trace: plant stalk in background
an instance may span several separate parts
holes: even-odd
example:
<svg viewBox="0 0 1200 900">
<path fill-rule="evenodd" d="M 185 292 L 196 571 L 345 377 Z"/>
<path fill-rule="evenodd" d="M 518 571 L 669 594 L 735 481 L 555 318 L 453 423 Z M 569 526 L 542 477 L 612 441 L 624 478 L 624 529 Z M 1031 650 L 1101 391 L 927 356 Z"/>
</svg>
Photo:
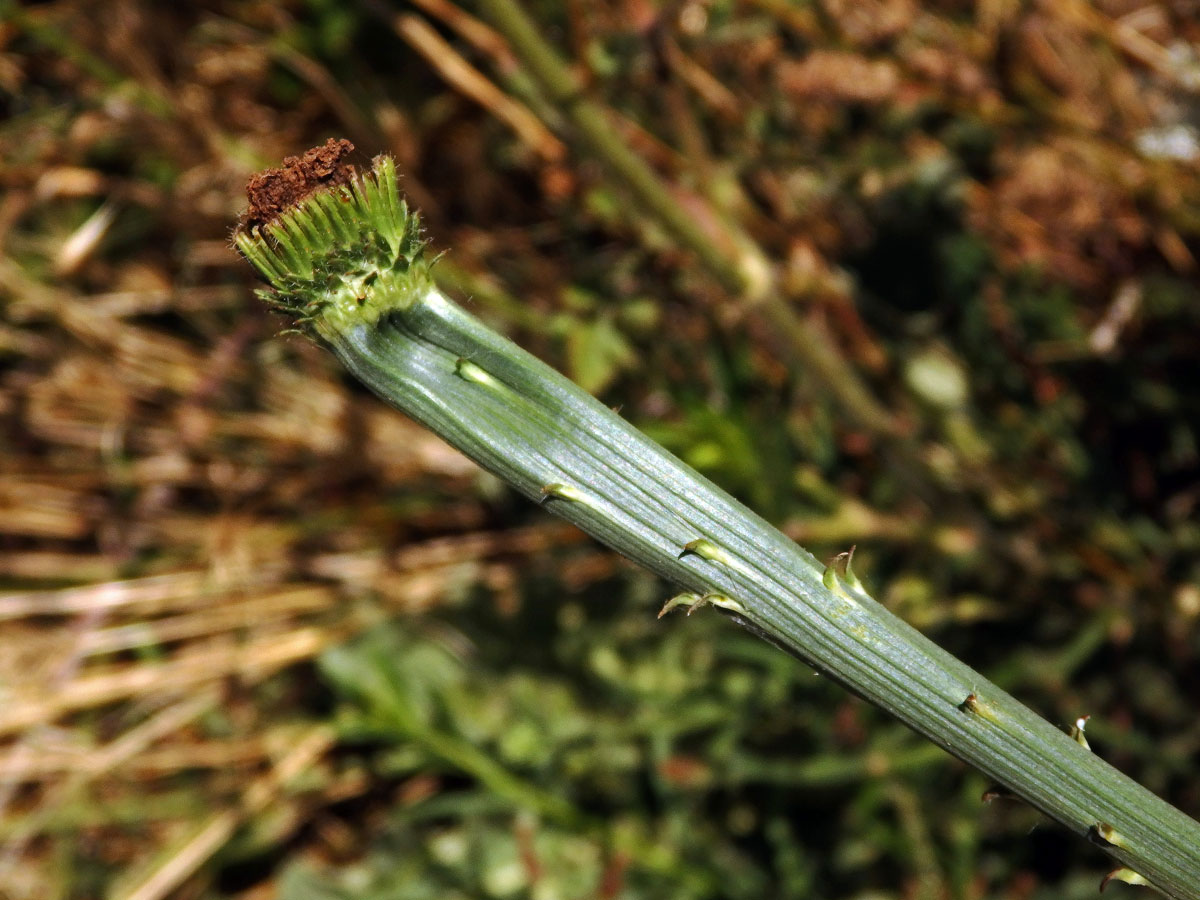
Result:
<svg viewBox="0 0 1200 900">
<path fill-rule="evenodd" d="M 1171 898 L 1200 900 L 1200 825 L 1116 770 L 1075 739 L 1045 721 L 871 599 L 847 563 L 841 577 L 564 377 L 455 306 L 438 292 L 430 277 L 417 221 L 399 197 L 393 161 L 382 156 L 367 177 L 304 187 L 281 214 L 251 216 L 236 238 L 240 250 L 272 287 L 263 296 L 329 344 L 346 367 L 384 399 L 430 429 L 523 493 L 621 553 L 685 588 L 667 607 L 711 605 L 905 723 L 1073 831 L 1101 846 L 1124 867 L 1109 877 L 1152 885 Z"/>
</svg>

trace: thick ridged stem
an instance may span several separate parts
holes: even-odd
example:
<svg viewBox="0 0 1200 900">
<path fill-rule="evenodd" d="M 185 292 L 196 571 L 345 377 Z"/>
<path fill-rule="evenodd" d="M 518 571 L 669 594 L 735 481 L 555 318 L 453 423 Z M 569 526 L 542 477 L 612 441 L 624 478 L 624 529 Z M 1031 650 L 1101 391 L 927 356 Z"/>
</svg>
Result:
<svg viewBox="0 0 1200 900">
<path fill-rule="evenodd" d="M 344 365 L 381 397 L 430 429 L 523 493 L 614 549 L 686 589 L 680 605 L 710 603 L 978 769 L 1072 831 L 1091 840 L 1172 898 L 1200 900 L 1200 825 L 1125 776 L 875 602 L 851 576 L 844 581 L 762 519 L 692 470 L 567 379 L 455 306 L 433 287 L 421 258 L 415 225 L 395 195 L 394 173 L 385 159 L 371 178 L 334 203 L 310 198 L 267 232 L 239 235 L 239 247 L 276 287 L 275 301 L 299 313 L 331 346 Z M 396 264 L 387 272 L 369 273 L 371 261 L 392 254 Z M 352 234 L 355 214 L 372 233 Z"/>
</svg>

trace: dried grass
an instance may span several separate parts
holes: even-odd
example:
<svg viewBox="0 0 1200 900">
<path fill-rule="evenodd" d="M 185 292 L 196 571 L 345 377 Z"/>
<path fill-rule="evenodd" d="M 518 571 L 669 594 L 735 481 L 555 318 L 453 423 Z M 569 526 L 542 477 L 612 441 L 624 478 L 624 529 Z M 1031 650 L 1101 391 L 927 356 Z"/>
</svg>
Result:
<svg viewBox="0 0 1200 900">
<path fill-rule="evenodd" d="M 6 76 L 19 89 L 48 89 L 92 107 L 59 128 L 30 111 L 32 128 L 6 126 L 0 291 L 4 294 L 3 455 L 0 470 L 0 817 L 0 895 L 15 900 L 45 896 L 68 881 L 56 843 L 84 828 L 115 872 L 116 896 L 140 900 L 165 897 L 267 805 L 292 810 L 292 821 L 366 786 L 362 775 L 327 761 L 333 735 L 321 723 L 297 723 L 282 686 L 297 668 L 382 615 L 428 610 L 480 582 L 511 590 L 518 560 L 579 539 L 557 525 L 494 533 L 480 530 L 489 515 L 471 489 L 476 469 L 436 439 L 357 392 L 324 354 L 302 340 L 272 341 L 276 327 L 251 296 L 247 273 L 226 240 L 249 171 L 304 142 L 309 109 L 280 112 L 258 99 L 273 62 L 269 31 L 241 28 L 235 45 L 205 40 L 222 22 L 170 36 L 180 22 L 155 4 L 109 3 L 102 35 L 77 27 L 101 13 L 94 4 L 65 2 L 36 9 L 30 21 L 69 42 L 52 54 L 0 32 Z M 177 172 L 165 189 L 134 168 L 113 175 L 90 161 L 106 146 L 131 162 L 157 155 Z M 119 812 L 132 802 L 149 813 L 170 797 L 159 822 L 130 844 Z M 454 500 L 408 514 L 399 533 L 389 504 L 437 491 Z M 96 75 L 95 59 L 110 61 L 143 92 L 133 98 Z M 306 79 L 334 84 L 316 63 L 292 57 Z M 170 38 L 178 53 L 170 63 L 156 54 Z M 310 776 L 298 795 L 289 786 L 301 772 Z M 134 244 L 116 232 L 138 228 Z"/>
</svg>

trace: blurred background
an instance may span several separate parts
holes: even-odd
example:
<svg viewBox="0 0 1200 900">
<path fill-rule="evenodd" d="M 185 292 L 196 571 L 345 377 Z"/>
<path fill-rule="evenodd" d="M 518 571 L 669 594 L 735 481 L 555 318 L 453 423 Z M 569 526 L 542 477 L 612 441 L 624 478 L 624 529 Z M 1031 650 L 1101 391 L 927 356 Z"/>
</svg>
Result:
<svg viewBox="0 0 1200 900">
<path fill-rule="evenodd" d="M 521 31 L 511 0 L 68 1 L 0 3 L 0 895 L 5 899 L 740 898 L 970 900 L 1092 897 L 1110 864 L 1102 853 L 1012 801 L 981 802 L 984 779 L 713 612 L 654 619 L 670 590 L 519 497 L 366 393 L 323 351 L 265 308 L 230 242 L 249 174 L 333 136 L 352 139 L 361 168 L 382 151 L 397 157 L 410 201 L 422 209 L 445 291 L 592 392 L 823 558 L 857 545 L 856 567 L 878 599 L 1057 724 L 1088 714 L 1093 749 L 1194 816 L 1200 812 L 1200 392 L 1200 2 L 1087 0 L 524 0 L 534 27 Z"/>
</svg>

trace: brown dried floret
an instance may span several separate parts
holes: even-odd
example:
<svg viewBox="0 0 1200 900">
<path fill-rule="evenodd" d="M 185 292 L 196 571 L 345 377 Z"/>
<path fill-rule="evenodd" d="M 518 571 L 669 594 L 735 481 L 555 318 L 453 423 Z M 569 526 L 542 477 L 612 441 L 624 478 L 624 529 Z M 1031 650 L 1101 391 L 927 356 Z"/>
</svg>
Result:
<svg viewBox="0 0 1200 900">
<path fill-rule="evenodd" d="M 241 227 L 246 229 L 266 225 L 316 191 L 333 188 L 348 183 L 356 173 L 355 167 L 344 161 L 355 149 L 350 140 L 329 138 L 324 145 L 310 149 L 299 156 L 286 157 L 281 167 L 267 169 L 252 176 L 245 187 L 250 206 L 243 218 Z"/>
</svg>

